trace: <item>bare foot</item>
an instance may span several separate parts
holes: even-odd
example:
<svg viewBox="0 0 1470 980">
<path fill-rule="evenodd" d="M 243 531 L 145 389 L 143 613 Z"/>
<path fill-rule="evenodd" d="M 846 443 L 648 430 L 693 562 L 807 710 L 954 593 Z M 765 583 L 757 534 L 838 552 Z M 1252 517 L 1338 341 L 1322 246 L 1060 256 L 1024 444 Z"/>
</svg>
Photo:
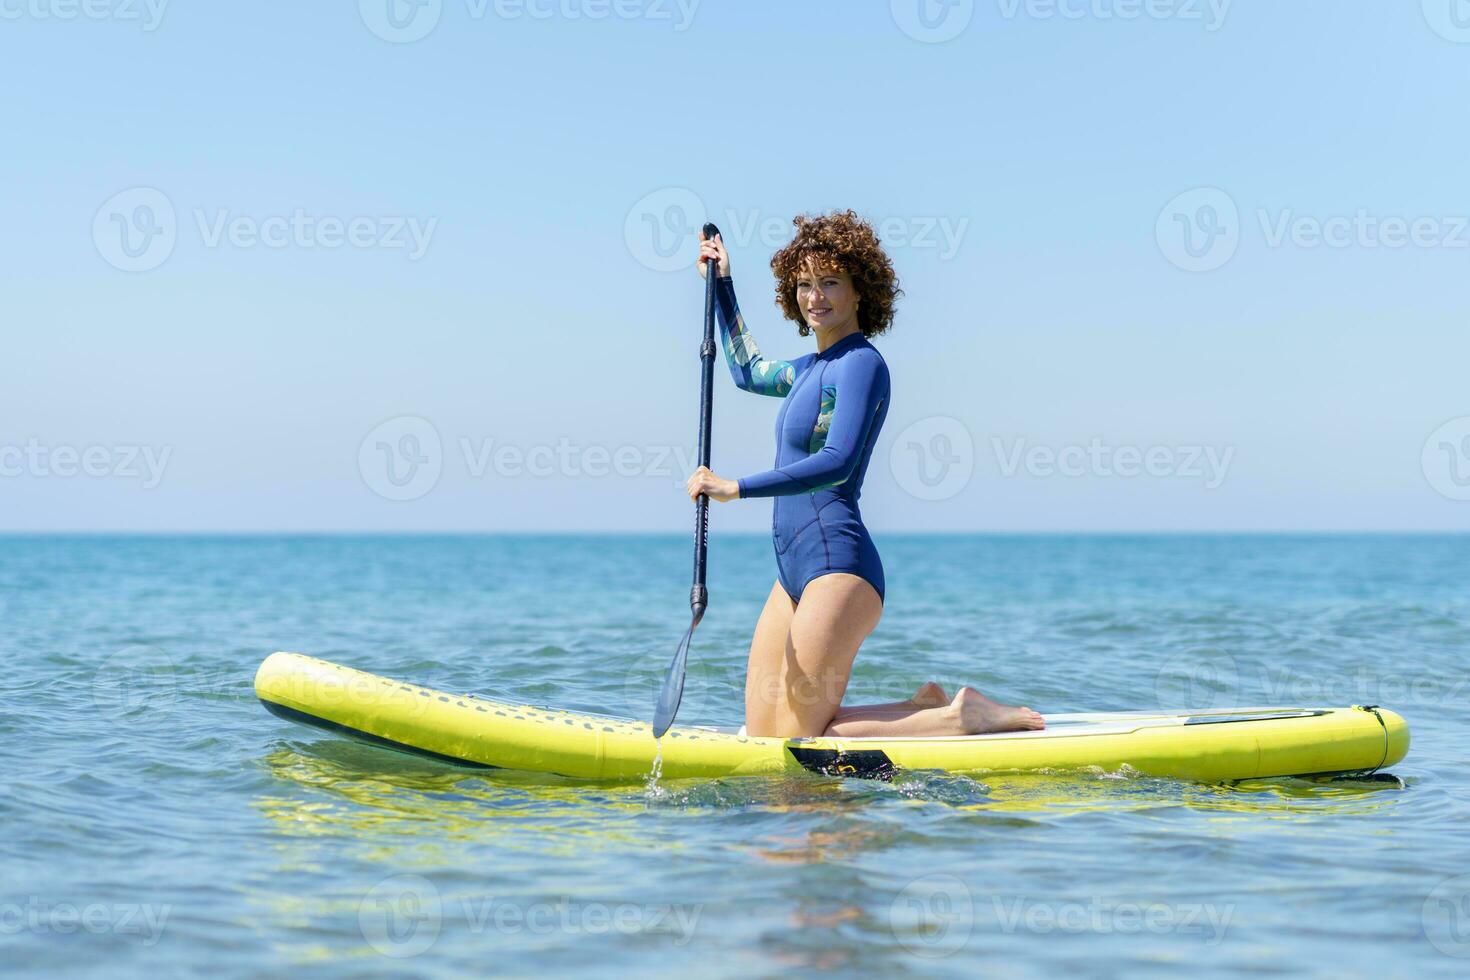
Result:
<svg viewBox="0 0 1470 980">
<path fill-rule="evenodd" d="M 931 681 L 921 685 L 909 702 L 919 708 L 945 707 L 951 703 L 951 698 L 937 682 Z"/>
<path fill-rule="evenodd" d="M 1046 728 L 1042 715 L 1029 708 L 1001 704 L 992 700 L 970 687 L 962 687 L 951 704 L 958 714 L 964 734 L 980 734 L 1009 731 L 1040 730 Z"/>
</svg>

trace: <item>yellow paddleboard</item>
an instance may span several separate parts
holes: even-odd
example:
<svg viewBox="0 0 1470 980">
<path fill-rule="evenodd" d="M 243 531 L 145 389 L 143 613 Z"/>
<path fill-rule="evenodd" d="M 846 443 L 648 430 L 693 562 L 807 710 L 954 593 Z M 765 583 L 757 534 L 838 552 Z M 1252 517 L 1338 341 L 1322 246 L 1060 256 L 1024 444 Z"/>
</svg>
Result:
<svg viewBox="0 0 1470 980">
<path fill-rule="evenodd" d="M 1372 772 L 1402 760 L 1409 747 L 1408 727 L 1400 715 L 1374 705 L 1339 708 L 1261 707 L 1210 710 L 1046 715 L 1046 730 L 958 737 L 782 739 L 744 736 L 732 729 L 678 725 L 663 737 L 661 774 L 670 778 L 771 774 L 807 770 L 836 775 L 884 776 L 902 768 L 974 773 L 1128 767 L 1143 774 L 1212 782 L 1278 776 Z M 544 772 L 591 779 L 628 780 L 648 776 L 660 747 L 647 723 L 528 706 L 441 692 L 294 653 L 274 653 L 260 665 L 254 691 L 267 709 L 282 717 L 391 747 L 464 765 Z"/>
</svg>

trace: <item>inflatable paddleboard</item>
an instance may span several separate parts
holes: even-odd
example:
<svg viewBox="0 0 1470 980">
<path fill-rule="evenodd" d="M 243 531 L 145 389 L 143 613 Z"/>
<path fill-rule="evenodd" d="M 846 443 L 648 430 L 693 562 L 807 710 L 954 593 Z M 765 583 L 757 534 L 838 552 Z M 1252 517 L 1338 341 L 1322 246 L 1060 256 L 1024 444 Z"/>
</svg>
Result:
<svg viewBox="0 0 1470 980">
<path fill-rule="evenodd" d="M 957 737 L 895 738 L 751 738 L 729 728 L 676 726 L 661 741 L 661 775 L 672 778 L 775 774 L 806 770 L 832 775 L 884 777 L 900 769 L 977 773 L 1099 768 L 1210 782 L 1293 775 L 1367 774 L 1402 760 L 1409 747 L 1408 727 L 1400 715 L 1374 705 L 1342 708 L 1264 707 L 1207 710 L 1046 715 L 1046 730 Z M 470 767 L 525 770 L 592 779 L 631 780 L 649 776 L 660 748 L 647 723 L 529 706 L 437 691 L 294 653 L 274 653 L 261 664 L 255 679 L 255 692 L 266 708 L 278 716 L 389 747 Z"/>
</svg>

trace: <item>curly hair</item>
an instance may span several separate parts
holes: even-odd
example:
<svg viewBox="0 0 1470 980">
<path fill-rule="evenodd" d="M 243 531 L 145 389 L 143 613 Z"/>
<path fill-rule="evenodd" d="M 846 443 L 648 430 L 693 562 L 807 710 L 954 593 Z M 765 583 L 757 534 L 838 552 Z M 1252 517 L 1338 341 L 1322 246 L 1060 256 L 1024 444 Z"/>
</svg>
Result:
<svg viewBox="0 0 1470 980">
<path fill-rule="evenodd" d="M 803 337 L 812 333 L 796 300 L 796 283 L 810 261 L 816 269 L 837 269 L 850 275 L 859 298 L 858 315 L 859 327 L 866 338 L 884 333 L 891 327 L 896 299 L 902 294 L 894 268 L 871 225 L 851 210 L 821 215 L 799 215 L 792 220 L 796 230 L 794 239 L 772 257 L 771 266 L 777 280 L 776 293 L 777 303 L 787 318 L 796 322 Z"/>
</svg>

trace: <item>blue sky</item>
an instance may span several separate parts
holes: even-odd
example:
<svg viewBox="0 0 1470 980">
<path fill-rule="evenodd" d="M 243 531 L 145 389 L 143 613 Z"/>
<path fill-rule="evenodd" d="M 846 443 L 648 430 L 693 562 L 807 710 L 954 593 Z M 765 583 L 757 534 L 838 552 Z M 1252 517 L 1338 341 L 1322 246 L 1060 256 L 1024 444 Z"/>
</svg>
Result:
<svg viewBox="0 0 1470 980">
<path fill-rule="evenodd" d="M 702 286 L 688 264 L 692 230 L 707 216 L 725 229 L 746 320 L 768 354 L 792 357 L 811 348 L 773 309 L 768 261 L 796 213 L 849 206 L 879 223 L 907 292 L 893 333 L 878 340 L 893 373 L 893 402 L 863 495 L 874 533 L 914 530 L 1378 530 L 1470 528 L 1470 337 L 1465 327 L 1470 201 L 1464 190 L 1470 2 L 1063 0 L 724 3 L 663 0 L 442 0 L 293 3 L 2 0 L 0 70 L 7 87 L 0 383 L 0 530 L 688 530 L 691 507 L 680 491 L 695 437 Z M 769 466 L 777 401 L 736 392 L 718 366 L 713 468 L 735 478 Z M 715 531 L 767 528 L 769 501 L 715 505 Z"/>
</svg>

